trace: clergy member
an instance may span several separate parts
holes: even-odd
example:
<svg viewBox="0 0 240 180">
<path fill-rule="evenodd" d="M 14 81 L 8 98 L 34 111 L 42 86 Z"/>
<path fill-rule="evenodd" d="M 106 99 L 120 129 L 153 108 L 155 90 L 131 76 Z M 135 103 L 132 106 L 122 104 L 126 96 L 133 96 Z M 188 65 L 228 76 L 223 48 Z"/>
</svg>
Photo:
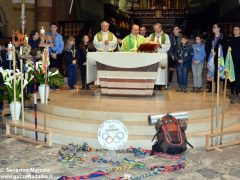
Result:
<svg viewBox="0 0 240 180">
<path fill-rule="evenodd" d="M 139 26 L 135 24 L 133 24 L 131 30 L 131 34 L 125 37 L 122 42 L 121 51 L 130 52 L 132 52 L 137 51 L 138 47 L 142 44 L 147 42 L 146 38 L 145 38 L 139 34 Z"/>
<path fill-rule="evenodd" d="M 157 43 L 158 45 L 158 53 L 167 53 L 171 46 L 169 36 L 165 33 L 163 32 L 162 27 L 160 23 L 157 23 L 153 25 L 154 33 L 152 33 L 149 37 L 149 41 L 152 42 Z M 158 73 L 157 75 L 154 89 L 156 90 L 160 90 L 161 89 L 161 85 L 166 85 L 167 67 L 167 58 L 160 62 L 160 65 L 158 69 Z"/>
<path fill-rule="evenodd" d="M 93 44 L 97 51 L 104 52 L 110 52 L 115 50 L 117 46 L 117 39 L 115 35 L 111 32 L 109 30 L 109 23 L 105 21 L 104 20 L 101 24 L 101 31 L 97 33 L 94 37 L 94 38 Z"/>
<path fill-rule="evenodd" d="M 154 33 L 152 33 L 149 37 L 149 41 L 152 42 L 159 44 L 158 52 L 162 52 L 167 53 L 170 48 L 170 40 L 168 35 L 162 31 L 162 27 L 160 23 L 157 23 L 153 25 Z"/>
</svg>

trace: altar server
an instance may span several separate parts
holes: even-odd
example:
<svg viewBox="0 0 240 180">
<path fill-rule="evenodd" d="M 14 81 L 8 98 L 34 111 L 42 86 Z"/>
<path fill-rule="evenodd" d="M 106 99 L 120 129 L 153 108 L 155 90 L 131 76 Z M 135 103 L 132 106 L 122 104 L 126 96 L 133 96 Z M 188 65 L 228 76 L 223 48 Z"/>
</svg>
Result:
<svg viewBox="0 0 240 180">
<path fill-rule="evenodd" d="M 158 45 L 157 53 L 167 53 L 170 48 L 170 41 L 169 36 L 165 33 L 163 32 L 162 27 L 160 23 L 157 23 L 153 25 L 154 33 L 151 34 L 148 39 L 149 39 L 150 42 L 157 43 Z M 157 76 L 156 78 L 155 87 L 156 91 L 158 88 L 159 90 L 161 85 L 165 85 L 166 84 L 167 70 L 166 71 L 167 63 L 167 58 L 165 59 L 163 59 L 159 67 Z"/>
<path fill-rule="evenodd" d="M 135 24 L 133 24 L 131 30 L 131 34 L 130 34 L 123 39 L 122 42 L 121 51 L 128 52 L 133 52 L 137 51 L 137 50 L 141 44 L 145 43 L 147 42 L 146 38 L 145 38 L 139 34 L 139 26 Z"/>
<path fill-rule="evenodd" d="M 109 30 L 109 23 L 105 21 L 104 20 L 101 24 L 101 31 L 97 33 L 94 37 L 93 44 L 97 51 L 104 52 L 110 52 L 115 50 L 117 46 L 117 39 L 115 35 L 111 32 Z"/>
</svg>

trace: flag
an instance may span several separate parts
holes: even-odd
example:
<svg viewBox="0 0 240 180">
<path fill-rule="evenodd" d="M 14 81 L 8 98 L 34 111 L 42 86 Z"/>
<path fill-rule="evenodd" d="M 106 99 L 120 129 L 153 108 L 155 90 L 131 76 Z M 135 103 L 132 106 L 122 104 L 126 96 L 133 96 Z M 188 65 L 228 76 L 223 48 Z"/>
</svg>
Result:
<svg viewBox="0 0 240 180">
<path fill-rule="evenodd" d="M 209 56 L 207 66 L 208 71 L 207 74 L 207 78 L 208 80 L 214 77 L 215 68 L 214 63 L 214 51 L 212 50 Z"/>
<path fill-rule="evenodd" d="M 227 54 L 226 59 L 224 70 L 224 71 L 228 73 L 226 73 L 226 78 L 230 80 L 230 82 L 236 81 L 235 80 L 235 73 L 234 68 L 233 61 L 231 53 L 231 49 L 232 50 L 230 46 L 228 49 L 228 50 Z"/>
<path fill-rule="evenodd" d="M 220 78 L 223 79 L 225 78 L 224 63 L 224 59 L 223 54 L 222 47 L 220 44 L 219 47 L 220 53 L 218 58 L 220 58 L 219 61 L 220 61 L 219 70 L 220 74 Z"/>
</svg>

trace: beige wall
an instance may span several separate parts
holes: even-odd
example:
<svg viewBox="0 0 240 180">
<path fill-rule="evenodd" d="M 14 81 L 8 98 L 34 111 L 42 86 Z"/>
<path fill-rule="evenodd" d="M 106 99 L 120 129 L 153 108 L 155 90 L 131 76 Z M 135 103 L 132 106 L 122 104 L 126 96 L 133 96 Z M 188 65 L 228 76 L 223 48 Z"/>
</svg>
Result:
<svg viewBox="0 0 240 180">
<path fill-rule="evenodd" d="M 21 12 L 21 5 L 20 3 L 14 4 L 13 5 L 12 0 L 0 0 L 0 6 L 2 9 L 6 17 L 7 23 L 6 32 L 5 36 L 11 36 L 13 29 L 16 31 L 17 29 L 21 30 L 20 20 Z M 26 11 L 25 15 L 26 25 L 25 30 L 28 35 L 32 29 L 33 30 L 35 27 L 35 5 L 33 4 L 26 4 Z"/>
</svg>

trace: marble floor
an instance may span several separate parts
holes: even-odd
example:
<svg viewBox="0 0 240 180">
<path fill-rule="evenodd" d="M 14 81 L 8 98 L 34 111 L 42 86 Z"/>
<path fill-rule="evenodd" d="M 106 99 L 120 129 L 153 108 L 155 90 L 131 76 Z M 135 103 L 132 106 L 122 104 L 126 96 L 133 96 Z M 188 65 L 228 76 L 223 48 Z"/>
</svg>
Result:
<svg viewBox="0 0 240 180">
<path fill-rule="evenodd" d="M 112 153 L 105 151 L 98 152 L 94 151 L 86 154 L 89 159 L 84 162 L 74 161 L 76 162 L 66 163 L 60 162 L 58 152 L 62 146 L 54 144 L 52 148 L 37 147 L 35 145 L 19 141 L 12 138 L 6 138 L 5 135 L 4 125 L 0 123 L 1 126 L 0 131 L 0 179 L 13 179 L 10 175 L 14 175 L 20 179 L 27 179 L 25 178 L 21 178 L 21 175 L 27 175 L 29 172 L 17 172 L 17 170 L 35 168 L 36 171 L 29 173 L 40 179 L 57 179 L 64 175 L 71 176 L 84 175 L 97 170 L 103 170 L 107 168 L 106 164 L 93 162 L 89 160 L 92 156 L 111 157 L 115 160 L 120 159 L 126 156 L 130 157 L 129 153 Z M 186 157 L 186 168 L 178 171 L 167 173 L 163 173 L 145 179 L 177 180 L 175 179 L 184 180 L 190 179 L 199 180 L 235 180 L 240 179 L 240 145 L 226 148 L 222 150 L 207 152 L 203 149 L 191 149 L 187 150 L 184 156 Z M 144 169 L 131 169 L 123 172 L 117 172 L 111 173 L 109 177 L 102 177 L 96 179 L 109 179 L 125 174 L 135 176 L 144 173 Z M 157 163 L 161 165 L 170 165 L 175 163 L 171 160 L 164 158 L 147 158 L 143 159 L 148 163 Z M 9 177 L 4 176 L 2 175 L 9 175 Z M 142 159 L 136 159 L 141 161 Z"/>
</svg>

